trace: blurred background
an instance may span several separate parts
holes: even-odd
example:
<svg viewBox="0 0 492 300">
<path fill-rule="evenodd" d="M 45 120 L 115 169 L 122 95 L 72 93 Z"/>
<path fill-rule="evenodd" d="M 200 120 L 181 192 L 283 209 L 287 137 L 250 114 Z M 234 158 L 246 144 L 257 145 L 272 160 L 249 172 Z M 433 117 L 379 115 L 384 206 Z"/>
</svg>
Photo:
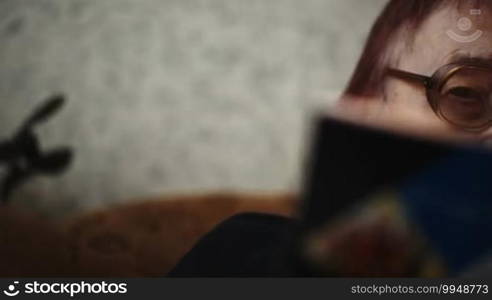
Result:
<svg viewBox="0 0 492 300">
<path fill-rule="evenodd" d="M 16 191 L 12 198 L 14 205 L 25 205 L 45 214 L 63 216 L 145 197 L 185 193 L 189 194 L 216 191 L 247 192 L 275 192 L 294 191 L 298 188 L 302 165 L 303 142 L 310 115 L 314 110 L 335 100 L 350 76 L 370 27 L 386 0 L 247 0 L 0 0 L 0 137 L 8 137 L 39 102 L 55 93 L 64 93 L 68 99 L 67 108 L 39 130 L 43 147 L 66 145 L 73 147 L 76 159 L 66 173 L 56 178 L 36 178 Z"/>
</svg>

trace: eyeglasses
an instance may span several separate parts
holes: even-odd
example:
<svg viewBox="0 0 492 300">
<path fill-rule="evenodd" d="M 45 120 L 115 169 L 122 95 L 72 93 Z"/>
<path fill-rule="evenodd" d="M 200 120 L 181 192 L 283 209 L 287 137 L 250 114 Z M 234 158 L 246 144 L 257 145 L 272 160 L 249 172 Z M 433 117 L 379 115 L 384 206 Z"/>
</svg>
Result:
<svg viewBox="0 0 492 300">
<path fill-rule="evenodd" d="M 492 126 L 492 66 L 481 63 L 471 63 L 454 63 L 446 65 L 440 68 L 430 77 L 425 76 L 401 70 L 389 68 L 387 74 L 398 78 L 404 80 L 421 84 L 426 88 L 427 100 L 436 115 L 441 119 L 456 127 L 460 128 L 467 131 L 479 132 L 487 129 Z"/>
</svg>

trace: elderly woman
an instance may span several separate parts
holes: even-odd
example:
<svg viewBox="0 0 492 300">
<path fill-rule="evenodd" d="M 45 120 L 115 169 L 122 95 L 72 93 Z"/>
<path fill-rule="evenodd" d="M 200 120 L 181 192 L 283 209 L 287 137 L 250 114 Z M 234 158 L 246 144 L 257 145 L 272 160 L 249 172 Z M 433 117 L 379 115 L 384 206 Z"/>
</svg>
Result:
<svg viewBox="0 0 492 300">
<path fill-rule="evenodd" d="M 350 112 L 363 123 L 379 123 L 389 127 L 393 124 L 417 133 L 464 137 L 488 145 L 492 139 L 492 110 L 490 106 L 492 82 L 492 18 L 488 17 L 492 10 L 492 1 L 446 0 L 391 0 L 375 23 L 359 62 L 344 94 L 339 103 L 340 112 Z M 226 221 L 203 239 L 178 265 L 171 273 L 172 276 L 272 276 L 291 275 L 282 263 L 287 252 L 281 250 L 288 248 L 291 234 L 297 227 L 295 221 L 274 216 L 254 215 L 241 215 Z"/>
</svg>

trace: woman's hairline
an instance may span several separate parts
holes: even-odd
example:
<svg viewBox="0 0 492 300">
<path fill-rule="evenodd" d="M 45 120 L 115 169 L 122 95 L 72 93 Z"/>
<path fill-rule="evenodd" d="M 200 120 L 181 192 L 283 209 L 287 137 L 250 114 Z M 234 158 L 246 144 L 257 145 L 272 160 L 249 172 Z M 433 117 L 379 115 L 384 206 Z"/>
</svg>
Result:
<svg viewBox="0 0 492 300">
<path fill-rule="evenodd" d="M 446 1 L 440 1 L 425 17 L 418 21 L 412 20 L 407 20 L 400 25 L 391 35 L 388 39 L 385 47 L 384 48 L 384 54 L 380 55 L 375 63 L 379 65 L 377 71 L 384 73 L 384 70 L 389 67 L 398 67 L 400 62 L 401 55 L 404 53 L 411 53 L 415 44 L 415 38 L 422 27 L 429 18 L 437 13 L 438 11 L 452 7 L 453 3 L 455 5 L 454 9 L 460 10 L 465 2 L 469 4 L 473 1 L 472 5 L 481 8 L 484 3 L 489 4 L 488 8 L 492 10 L 492 1 L 488 0 L 473 0 L 469 1 L 463 0 L 448 0 Z M 385 84 L 383 74 L 378 74 L 383 80 L 378 88 L 374 88 L 367 94 L 355 94 L 351 91 L 354 87 L 352 84 L 357 71 L 361 66 L 358 65 L 362 62 L 359 61 L 359 63 L 355 70 L 351 80 L 348 85 L 343 94 L 344 99 L 371 97 L 384 97 L 384 90 Z M 370 41 L 369 38 L 375 38 L 370 35 L 365 48 L 361 56 L 361 61 L 368 50 L 367 47 Z M 379 17 L 373 27 L 373 31 L 379 20 Z"/>
</svg>

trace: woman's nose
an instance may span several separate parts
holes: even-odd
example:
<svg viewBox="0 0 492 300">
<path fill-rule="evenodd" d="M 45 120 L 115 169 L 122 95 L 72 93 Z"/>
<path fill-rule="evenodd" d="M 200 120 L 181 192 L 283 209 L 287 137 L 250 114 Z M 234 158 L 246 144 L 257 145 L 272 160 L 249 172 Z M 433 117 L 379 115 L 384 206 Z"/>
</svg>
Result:
<svg viewBox="0 0 492 300">
<path fill-rule="evenodd" d="M 482 145 L 490 149 L 492 149 L 492 128 L 489 128 L 480 135 L 480 141 Z"/>
</svg>

